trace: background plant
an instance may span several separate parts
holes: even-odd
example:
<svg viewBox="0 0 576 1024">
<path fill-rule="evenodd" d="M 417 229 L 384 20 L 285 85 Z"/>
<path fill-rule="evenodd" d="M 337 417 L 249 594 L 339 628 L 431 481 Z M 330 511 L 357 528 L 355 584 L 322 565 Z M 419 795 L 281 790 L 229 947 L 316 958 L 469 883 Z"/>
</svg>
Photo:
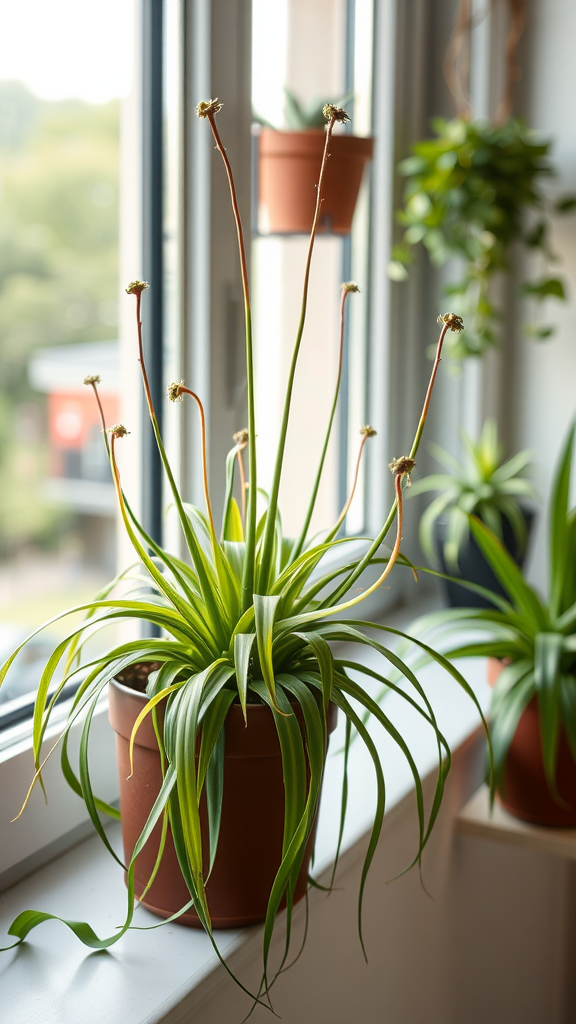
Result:
<svg viewBox="0 0 576 1024">
<path fill-rule="evenodd" d="M 513 531 L 517 552 L 523 553 L 527 540 L 527 525 L 518 499 L 536 499 L 537 495 L 530 481 L 518 475 L 531 463 L 531 451 L 523 450 L 504 462 L 502 447 L 498 438 L 496 420 L 489 419 L 485 422 L 479 442 L 475 442 L 464 430 L 461 435 L 466 458 L 462 464 L 437 444 L 430 443 L 429 447 L 436 460 L 447 469 L 449 473 L 428 475 L 414 483 L 410 492 L 411 496 L 430 491 L 439 491 L 438 496 L 429 504 L 420 521 L 420 539 L 423 550 L 431 563 L 435 563 L 434 528 L 439 519 L 446 519 L 447 525 L 443 546 L 444 562 L 451 572 L 458 573 L 458 555 L 469 536 L 470 515 L 474 514 L 488 526 L 501 541 L 503 540 L 503 521 L 507 519 Z"/>
<path fill-rule="evenodd" d="M 285 102 L 284 107 L 284 117 L 287 129 L 294 131 L 314 129 L 324 129 L 326 121 L 323 112 L 327 100 L 316 97 L 307 103 L 302 100 L 292 91 L 288 88 L 284 87 Z M 329 103 L 340 108 L 347 107 L 349 108 L 353 100 L 353 93 L 348 93 Z M 253 115 L 254 121 L 266 127 L 276 130 L 283 130 L 279 126 L 275 125 L 263 118 L 255 111 Z"/>
<path fill-rule="evenodd" d="M 539 707 L 544 768 L 551 793 L 556 795 L 555 772 L 560 726 L 564 728 L 572 754 L 576 760 L 576 506 L 570 505 L 570 485 L 576 428 L 573 424 L 568 433 L 554 478 L 549 515 L 548 596 L 545 600 L 526 582 L 521 571 L 491 530 L 476 518 L 471 518 L 471 528 L 476 541 L 504 591 L 505 597 L 463 580 L 461 585 L 490 599 L 495 609 L 454 609 L 421 619 L 411 627 L 421 635 L 429 634 L 431 643 L 441 646 L 449 658 L 472 657 L 494 657 L 508 660 L 495 685 L 490 716 L 496 786 L 502 784 L 505 759 L 522 713 L 535 696 Z M 455 646 L 448 643 L 456 630 L 482 634 L 477 640 Z"/>
<path fill-rule="evenodd" d="M 556 260 L 549 243 L 549 210 L 562 214 L 576 208 L 576 197 L 567 197 L 551 205 L 547 200 L 541 183 L 553 174 L 549 141 L 542 141 L 519 120 L 511 118 L 500 125 L 458 117 L 452 120 L 434 119 L 434 137 L 414 143 L 411 156 L 399 164 L 399 171 L 406 179 L 403 208 L 396 217 L 406 229 L 402 241 L 393 248 L 390 276 L 403 281 L 413 260 L 413 248 L 422 242 L 434 266 L 440 267 L 455 256 L 463 270 L 460 279 L 445 286 L 444 293 L 454 297 L 455 308 L 466 320 L 466 331 L 449 346 L 450 355 L 459 358 L 469 355 L 482 355 L 487 348 L 498 343 L 498 322 L 502 316 L 493 299 L 490 286 L 495 274 L 510 269 L 511 248 L 515 242 L 540 255 L 545 266 Z M 523 283 L 520 292 L 538 302 L 551 297 L 562 300 L 566 297 L 563 279 L 545 273 L 540 277 Z M 550 337 L 555 327 L 530 324 L 526 331 L 541 340 Z"/>
<path fill-rule="evenodd" d="M 156 825 L 162 822 L 161 858 L 169 824 L 191 900 L 175 917 L 193 906 L 208 935 L 213 939 L 205 884 L 217 851 L 223 790 L 224 722 L 232 702 L 239 702 L 248 724 L 250 702 L 269 706 L 279 737 L 283 760 L 285 823 L 282 859 L 271 891 L 264 929 L 262 982 L 252 999 L 262 1001 L 275 979 L 267 962 L 276 915 L 284 898 L 288 915 L 287 943 L 280 970 L 288 955 L 294 890 L 318 806 L 327 745 L 327 710 L 332 701 L 345 717 L 344 768 L 337 860 L 346 816 L 348 751 L 353 735 L 365 744 L 373 764 L 377 789 L 375 813 L 360 883 L 359 926 L 366 878 L 381 831 L 385 807 L 384 767 L 363 716 L 371 717 L 400 748 L 413 775 L 419 832 L 413 863 L 419 863 L 438 812 L 451 757 L 431 705 L 416 676 L 389 647 L 385 637 L 404 635 L 385 625 L 348 619 L 347 613 L 384 583 L 399 556 L 403 519 L 403 488 L 414 467 L 447 332 L 462 330 L 461 318 L 449 313 L 440 318 L 441 330 L 428 388 L 409 455 L 392 460 L 395 498 L 385 523 L 364 554 L 330 571 L 322 570 L 322 558 L 331 548 L 348 543 L 336 536 L 348 506 L 322 541 L 309 540 L 308 530 L 333 421 L 340 380 L 339 373 L 326 438 L 301 535 L 294 540 L 283 537 L 278 501 L 296 368 L 305 325 L 310 269 L 333 127 L 348 118 L 343 109 L 325 106 L 326 136 L 314 221 L 305 265 L 301 312 L 288 378 L 274 474 L 262 508 L 258 504 L 251 310 L 246 254 L 232 170 L 215 122 L 221 103 L 215 100 L 199 104 L 197 114 L 208 121 L 229 180 L 245 299 L 248 431 L 239 433 L 226 461 L 226 490 L 221 532 L 217 532 L 207 481 L 205 419 L 201 399 L 181 381 L 169 386 L 168 395 L 173 402 L 193 399 L 200 415 L 205 510 L 184 503 L 177 487 L 158 427 L 142 347 L 141 305 L 147 283 L 135 280 L 126 290 L 135 300 L 139 359 L 148 411 L 187 550 L 186 560 L 169 553 L 144 531 L 124 494 L 115 452 L 129 431 L 121 424 L 109 428 L 109 454 L 121 516 L 138 560 L 136 568 L 78 610 L 87 613 L 55 649 L 42 674 L 34 714 L 35 782 L 42 782 L 41 747 L 57 696 L 72 674 L 83 678 L 61 738 L 62 770 L 72 789 L 83 797 L 98 834 L 116 859 L 98 813 L 118 814 L 93 794 L 87 756 L 92 715 L 105 685 L 130 665 L 150 660 L 161 666 L 149 675 L 147 701 L 133 728 L 131 750 L 143 718 L 152 714 L 165 775 L 162 787 L 127 868 L 128 906 L 124 926 L 101 940 L 85 922 L 65 922 L 84 943 L 94 948 L 109 948 L 132 926 L 134 906 L 134 860 Z M 388 686 L 422 716 L 436 738 L 439 759 L 433 804 L 425 811 L 421 779 L 408 743 L 369 691 L 374 679 Z M 86 637 L 123 618 L 153 625 L 162 635 L 118 644 L 91 660 L 83 652 Z M 342 641 L 377 651 L 382 659 L 381 672 L 366 668 L 359 659 L 334 655 L 330 643 Z M 18 944 L 49 915 L 26 910 L 13 923 L 9 931 Z M 79 766 L 74 769 L 68 755 L 69 728 L 84 715 Z M 426 647 L 429 653 L 481 708 L 463 676 L 445 659 Z M 248 452 L 245 513 L 233 494 L 237 466 L 244 483 L 244 452 Z M 203 852 L 200 800 L 205 793 L 208 810 L 208 864 Z M 356 583 L 368 566 L 380 565 L 380 577 L 360 593 Z M 358 289 L 349 281 L 342 290 L 340 347 L 342 351 L 346 298 Z M 380 549 L 396 519 L 395 539 L 390 553 Z M 402 687 L 387 677 L 392 665 L 404 676 Z M 85 378 L 98 400 L 98 375 Z M 367 426 L 362 433 L 360 453 L 374 431 Z M 54 688 L 54 672 L 64 663 L 63 680 Z M 156 711 L 165 704 L 164 728 L 160 729 Z M 292 709 L 301 707 L 304 736 Z M 0 673 L 4 678 L 17 651 Z M 117 589 L 131 580 L 131 589 Z"/>
</svg>

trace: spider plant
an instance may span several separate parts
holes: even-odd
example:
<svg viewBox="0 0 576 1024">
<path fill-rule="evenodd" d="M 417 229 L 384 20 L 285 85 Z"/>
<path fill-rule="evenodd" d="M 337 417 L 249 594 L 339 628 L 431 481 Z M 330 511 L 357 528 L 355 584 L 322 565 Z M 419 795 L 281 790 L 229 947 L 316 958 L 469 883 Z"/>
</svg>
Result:
<svg viewBox="0 0 576 1024">
<path fill-rule="evenodd" d="M 218 533 L 207 482 L 205 418 L 201 399 L 181 381 L 170 385 L 167 396 L 173 401 L 194 400 L 200 414 L 205 507 L 201 510 L 185 502 L 179 493 L 158 426 L 142 348 L 141 305 L 147 283 L 135 280 L 126 290 L 135 300 L 137 348 L 148 411 L 187 551 L 183 559 L 166 550 L 142 528 L 125 495 L 117 461 L 117 444 L 128 444 L 124 425 L 111 426 L 106 435 L 121 518 L 137 557 L 141 589 L 126 595 L 117 579 L 92 602 L 63 614 L 87 613 L 54 650 L 40 679 L 34 715 L 35 782 L 42 783 L 41 745 L 58 695 L 72 672 L 83 676 L 60 741 L 64 774 L 72 789 L 83 797 L 97 833 L 114 856 L 98 813 L 119 814 L 93 794 L 87 756 L 91 722 L 97 702 L 108 682 L 131 665 L 149 661 L 161 666 L 148 677 L 147 701 L 135 724 L 131 744 L 144 717 L 152 714 L 165 770 L 163 785 L 126 869 L 128 901 L 125 923 L 109 937 L 99 938 L 87 923 L 65 922 L 86 945 L 99 949 L 113 946 L 133 924 L 135 859 L 158 822 L 171 829 L 190 900 L 180 913 L 193 906 L 207 934 L 213 936 L 205 885 L 210 868 L 204 859 L 199 804 L 205 792 L 208 806 L 210 852 L 217 850 L 222 793 L 223 744 L 218 742 L 229 707 L 238 702 L 248 722 L 250 702 L 269 706 L 278 733 L 283 757 L 285 816 L 283 855 L 270 895 L 263 937 L 263 980 L 253 999 L 261 1001 L 272 983 L 267 960 L 277 911 L 285 900 L 289 928 L 295 882 L 317 810 L 327 747 L 327 711 L 332 701 L 346 718 L 344 765 L 353 735 L 367 746 L 376 776 L 377 802 L 360 885 L 359 922 L 366 878 L 381 831 L 385 809 L 384 769 L 364 716 L 368 716 L 392 738 L 405 756 L 414 780 L 419 831 L 414 863 L 419 862 L 437 815 L 450 762 L 450 752 L 423 687 L 386 642 L 399 632 L 383 624 L 351 620 L 347 614 L 386 581 L 399 555 L 403 517 L 403 488 L 415 464 L 446 333 L 463 329 L 459 316 L 444 314 L 428 389 L 409 455 L 391 461 L 395 496 L 386 521 L 363 555 L 329 571 L 321 571 L 324 554 L 348 541 L 336 537 L 350 503 L 322 540 L 311 540 L 308 532 L 335 415 L 340 379 L 338 374 L 329 421 L 307 513 L 297 539 L 283 537 L 278 501 L 291 409 L 293 386 L 305 323 L 311 263 L 334 125 L 347 119 L 344 109 L 325 105 L 326 135 L 314 220 L 305 265 L 301 312 L 289 373 L 273 478 L 263 507 L 257 506 L 258 497 L 251 306 L 247 259 L 232 170 L 215 121 L 222 104 L 215 100 L 198 104 L 197 114 L 208 121 L 228 179 L 237 237 L 245 306 L 248 429 L 238 434 L 226 460 L 226 494 Z M 388 665 L 400 669 L 404 684 L 388 683 L 427 723 L 437 740 L 438 769 L 434 801 L 426 815 L 421 781 L 409 744 L 369 692 L 375 676 L 386 684 Z M 92 660 L 83 659 L 84 641 L 96 631 L 125 618 L 154 626 L 161 635 L 119 643 Z M 382 656 L 381 673 L 363 667 L 362 660 L 341 659 L 330 647 L 335 642 L 372 648 Z M 28 910 L 14 921 L 9 932 L 19 943 L 49 915 Z M 83 715 L 79 768 L 75 771 L 67 754 L 70 728 Z M 481 709 L 465 679 L 446 659 L 426 647 L 429 653 Z M 378 580 L 359 593 L 356 585 L 366 568 L 377 565 L 381 570 Z M 358 288 L 350 281 L 341 290 L 340 357 L 347 300 Z M 347 778 L 344 769 L 339 848 L 346 814 Z M 395 521 L 395 536 L 390 553 L 381 548 Z M 243 483 L 240 503 L 233 494 L 236 473 Z M 98 400 L 98 376 L 85 378 Z M 359 455 L 374 430 L 363 428 Z M 64 663 L 63 679 L 53 688 L 54 672 Z M 301 731 L 293 708 L 300 705 L 304 725 Z M 165 709 L 163 730 L 156 715 L 161 703 Z M 5 676 L 15 655 L 3 667 L 0 680 Z M 242 458 L 249 454 L 246 478 Z"/>
<path fill-rule="evenodd" d="M 445 649 L 455 630 L 473 634 L 469 642 L 447 647 L 446 656 L 452 659 L 463 657 L 493 657 L 501 659 L 505 665 L 495 684 L 490 717 L 493 751 L 494 783 L 501 788 L 506 757 L 523 711 L 534 697 L 538 700 L 544 768 L 550 792 L 556 795 L 555 772 L 560 726 L 564 728 L 572 754 L 576 760 L 576 506 L 570 506 L 570 484 L 576 428 L 574 423 L 568 433 L 554 478 L 549 517 L 548 598 L 544 599 L 528 584 L 519 568 L 493 532 L 476 517 L 470 519 L 472 534 L 505 593 L 501 596 L 469 582 L 461 582 L 464 587 L 489 598 L 495 607 L 490 609 L 453 609 L 422 618 L 411 627 L 421 636 L 428 634 L 432 643 Z"/>
<path fill-rule="evenodd" d="M 523 450 L 504 462 L 495 420 L 487 419 L 477 443 L 464 431 L 461 436 L 465 454 L 465 461 L 461 464 L 437 444 L 429 444 L 430 450 L 438 462 L 447 469 L 448 473 L 427 475 L 412 485 L 411 496 L 430 491 L 440 492 L 427 508 L 420 521 L 420 540 L 424 554 L 434 563 L 434 529 L 439 519 L 446 519 L 447 525 L 443 548 L 444 562 L 451 572 L 458 573 L 458 557 L 470 534 L 469 515 L 474 514 L 488 526 L 499 539 L 503 540 L 503 525 L 506 520 L 512 529 L 517 551 L 520 555 L 525 550 L 527 539 L 526 520 L 518 500 L 522 498 L 536 499 L 536 493 L 530 481 L 518 475 L 530 464 L 531 451 Z"/>
</svg>

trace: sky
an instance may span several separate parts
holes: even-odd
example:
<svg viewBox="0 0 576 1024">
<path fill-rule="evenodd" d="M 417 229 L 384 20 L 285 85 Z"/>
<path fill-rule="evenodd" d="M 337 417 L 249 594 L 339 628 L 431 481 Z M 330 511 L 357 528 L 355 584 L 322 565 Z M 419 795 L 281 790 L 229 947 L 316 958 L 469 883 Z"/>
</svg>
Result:
<svg viewBox="0 0 576 1024">
<path fill-rule="evenodd" d="M 0 0 L 0 79 L 19 79 L 41 98 L 53 100 L 75 97 L 94 103 L 101 103 L 129 93 L 132 73 L 131 38 L 133 0 Z"/>
</svg>

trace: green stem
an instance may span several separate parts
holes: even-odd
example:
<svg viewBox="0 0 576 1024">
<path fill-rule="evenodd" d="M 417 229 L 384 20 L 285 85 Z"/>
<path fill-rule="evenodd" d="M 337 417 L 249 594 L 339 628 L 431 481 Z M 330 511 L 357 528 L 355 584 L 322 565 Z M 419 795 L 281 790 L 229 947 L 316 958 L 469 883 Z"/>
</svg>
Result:
<svg viewBox="0 0 576 1024">
<path fill-rule="evenodd" d="M 301 532 L 292 549 L 290 559 L 291 563 L 299 556 L 305 543 L 317 497 L 336 411 L 341 382 L 343 359 L 343 352 L 345 317 L 345 304 L 349 291 L 343 287 L 340 308 L 340 332 L 338 372 L 333 401 L 325 439 L 309 505 Z"/>
<path fill-rule="evenodd" d="M 189 522 L 169 463 L 160 432 L 153 404 L 144 358 L 142 336 L 142 323 L 140 314 L 141 300 L 141 294 L 139 291 L 136 295 L 136 309 L 139 357 L 140 366 L 149 413 L 157 446 L 169 483 L 182 527 L 197 575 L 202 594 L 207 607 L 210 611 L 213 623 L 218 625 L 219 639 L 224 643 L 225 635 L 221 625 L 222 621 L 221 611 L 215 598 L 214 590 L 206 572 L 198 542 Z"/>
<path fill-rule="evenodd" d="M 396 514 L 398 502 L 396 497 L 387 518 L 380 532 L 354 570 L 333 593 L 327 596 L 322 603 L 322 606 L 327 608 L 335 602 L 340 601 L 368 565 L 389 532 Z M 414 459 L 418 450 L 428 413 L 431 398 L 440 361 L 445 336 L 449 328 L 448 324 L 443 324 L 437 346 L 436 354 L 425 398 L 421 414 L 410 452 L 409 458 Z"/>
<path fill-rule="evenodd" d="M 257 475 L 253 348 L 251 307 L 246 252 L 243 231 L 232 169 L 218 132 L 213 114 L 209 114 L 208 118 L 217 148 L 224 163 L 228 180 L 238 240 L 245 311 L 245 333 L 247 388 L 248 424 L 249 481 L 245 531 L 246 543 L 242 583 L 242 612 L 246 611 L 253 603 L 257 512 Z"/>
<path fill-rule="evenodd" d="M 259 592 L 267 593 L 270 585 L 271 565 L 279 493 L 295 373 L 305 324 L 311 262 L 321 209 L 323 188 L 331 138 L 335 120 L 333 116 L 327 124 L 325 143 L 317 191 L 316 205 L 306 260 L 300 318 L 289 373 L 274 472 L 269 502 L 262 548 L 258 581 Z"/>
</svg>

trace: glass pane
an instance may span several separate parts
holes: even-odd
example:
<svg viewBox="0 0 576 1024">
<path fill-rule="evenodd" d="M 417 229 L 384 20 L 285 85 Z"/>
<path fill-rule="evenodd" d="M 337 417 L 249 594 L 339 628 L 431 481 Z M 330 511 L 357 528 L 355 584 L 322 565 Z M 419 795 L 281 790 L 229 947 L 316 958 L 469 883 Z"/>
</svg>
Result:
<svg viewBox="0 0 576 1024">
<path fill-rule="evenodd" d="M 292 93 L 305 109 L 319 100 L 343 101 L 352 114 L 351 133 L 369 137 L 371 124 L 372 0 L 329 0 L 317 5 L 295 0 L 255 0 L 253 7 L 253 103 L 256 120 L 254 153 L 259 189 L 252 254 L 259 421 L 258 440 L 262 486 L 266 488 L 271 479 L 285 386 L 298 324 L 308 237 L 299 228 L 272 220 L 267 199 L 267 172 L 263 156 L 270 130 L 294 127 L 289 115 Z M 359 431 L 366 419 L 367 295 L 369 264 L 369 175 L 365 171 L 350 234 L 333 233 L 329 222 L 316 241 L 306 324 L 297 370 L 281 497 L 284 528 L 288 536 L 298 535 L 305 514 L 324 440 L 338 371 L 340 294 L 342 281 L 357 279 L 362 292 L 349 298 L 340 401 L 309 536 L 332 525 L 345 501 L 354 475 L 360 438 Z M 347 521 L 347 532 L 360 531 L 365 521 L 362 478 Z M 314 130 L 312 124 L 305 129 L 310 135 Z"/>
<path fill-rule="evenodd" d="M 89 600 L 115 573 L 115 502 L 100 421 L 92 390 L 81 383 L 87 374 L 101 374 L 101 398 L 108 423 L 117 422 L 119 402 L 118 281 L 120 106 L 131 85 L 131 0 L 103 0 L 96 6 L 74 0 L 0 0 L 0 658 L 1 662 L 30 631 L 65 608 Z M 70 620 L 54 624 L 25 649 L 0 690 L 0 705 L 15 710 L 35 688 L 46 654 L 71 627 Z"/>
</svg>

